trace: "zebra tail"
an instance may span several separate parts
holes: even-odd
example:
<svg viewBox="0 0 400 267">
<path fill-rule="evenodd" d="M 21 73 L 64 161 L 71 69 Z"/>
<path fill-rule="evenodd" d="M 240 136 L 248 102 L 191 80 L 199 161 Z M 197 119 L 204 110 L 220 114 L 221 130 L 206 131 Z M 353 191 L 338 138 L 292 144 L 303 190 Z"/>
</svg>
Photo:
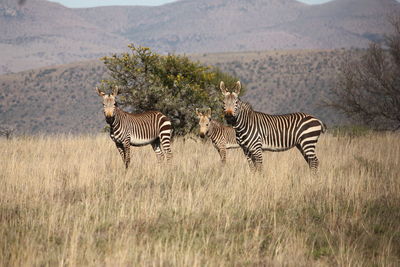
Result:
<svg viewBox="0 0 400 267">
<path fill-rule="evenodd" d="M 326 124 L 321 121 L 320 121 L 322 128 L 321 133 L 325 133 L 327 131 L 327 127 Z"/>
</svg>

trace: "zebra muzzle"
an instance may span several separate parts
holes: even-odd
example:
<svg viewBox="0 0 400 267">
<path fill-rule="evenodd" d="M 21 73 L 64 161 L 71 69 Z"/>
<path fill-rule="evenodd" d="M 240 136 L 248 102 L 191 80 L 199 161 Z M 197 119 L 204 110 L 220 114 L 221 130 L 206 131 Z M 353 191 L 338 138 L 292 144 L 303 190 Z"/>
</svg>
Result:
<svg viewBox="0 0 400 267">
<path fill-rule="evenodd" d="M 114 116 L 106 116 L 106 122 L 110 124 L 114 122 Z"/>
<path fill-rule="evenodd" d="M 232 115 L 225 114 L 225 118 L 228 124 L 233 125 L 235 122 L 235 117 Z"/>
<path fill-rule="evenodd" d="M 226 113 L 225 116 L 233 116 L 233 110 L 231 109 L 227 109 L 225 113 Z"/>
</svg>

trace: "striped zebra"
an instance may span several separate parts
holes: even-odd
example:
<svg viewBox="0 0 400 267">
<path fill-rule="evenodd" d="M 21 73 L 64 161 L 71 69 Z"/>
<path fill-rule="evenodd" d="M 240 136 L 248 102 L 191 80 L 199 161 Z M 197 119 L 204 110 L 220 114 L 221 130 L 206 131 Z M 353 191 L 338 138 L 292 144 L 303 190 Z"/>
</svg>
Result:
<svg viewBox="0 0 400 267">
<path fill-rule="evenodd" d="M 206 136 L 210 138 L 214 146 L 217 150 L 220 156 L 222 164 L 226 162 L 226 149 L 238 148 L 240 147 L 236 140 L 235 130 L 231 127 L 228 127 L 222 124 L 217 121 L 211 119 L 211 109 L 209 108 L 204 112 L 200 112 L 196 107 L 196 114 L 199 119 L 200 132 L 199 133 L 200 137 L 203 138 Z"/>
<path fill-rule="evenodd" d="M 165 155 L 168 162 L 172 157 L 170 145 L 172 132 L 172 128 L 170 120 L 160 112 L 156 111 L 150 111 L 138 114 L 132 114 L 124 111 L 117 107 L 116 101 L 116 97 L 118 93 L 118 87 L 114 87 L 112 94 L 106 94 L 96 87 L 96 90 L 99 96 L 103 97 L 103 104 L 106 121 L 110 127 L 110 138 L 114 141 L 119 152 L 122 158 L 126 168 L 128 168 L 130 161 L 130 146 L 142 146 L 150 144 L 156 154 L 158 162 L 161 162 Z"/>
<path fill-rule="evenodd" d="M 224 96 L 224 107 L 225 117 L 235 130 L 237 140 L 242 148 L 252 170 L 260 171 L 262 164 L 262 150 L 273 151 L 284 151 L 289 149 L 295 147 L 300 151 L 312 171 L 316 173 L 318 169 L 318 159 L 315 152 L 315 147 L 321 133 L 325 133 L 326 127 L 319 119 L 304 113 L 295 113 L 283 115 L 270 115 L 255 111 L 252 108 L 249 104 L 242 101 L 238 98 L 242 84 L 238 81 L 232 91 L 228 92 L 223 81 L 220 84 L 221 91 Z"/>
</svg>

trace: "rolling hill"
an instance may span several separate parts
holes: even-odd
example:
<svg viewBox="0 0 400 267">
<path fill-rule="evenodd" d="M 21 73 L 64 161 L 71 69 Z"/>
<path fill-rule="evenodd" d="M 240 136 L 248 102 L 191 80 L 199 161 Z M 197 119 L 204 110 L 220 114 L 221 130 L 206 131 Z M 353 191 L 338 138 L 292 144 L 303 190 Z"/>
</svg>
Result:
<svg viewBox="0 0 400 267">
<path fill-rule="evenodd" d="M 17 1 L 11 0 L 1 0 L 0 5 L 0 55 L 1 59 L 0 68 L 0 73 L 5 73 L 57 64 L 63 64 L 88 59 L 97 58 L 115 51 L 121 51 L 129 41 L 117 34 L 111 33 L 92 23 L 88 22 L 82 18 L 72 9 L 66 8 L 58 4 L 45 1 L 31 0 L 22 6 L 17 6 Z"/>
<path fill-rule="evenodd" d="M 19 134 L 46 133 L 96 133 L 102 130 L 105 125 L 101 102 L 93 88 L 108 74 L 101 61 L 88 61 L 21 72 L 14 74 L 0 75 L 0 125 L 12 128 Z M 343 60 L 347 57 L 361 52 L 342 50 L 296 51 L 239 52 L 234 53 L 202 54 L 191 56 L 193 60 L 209 65 L 217 66 L 222 70 L 238 77 L 247 88 L 247 92 L 243 99 L 251 103 L 256 110 L 274 114 L 287 113 L 297 111 L 307 112 L 317 116 L 330 126 L 344 122 L 343 117 L 335 112 L 322 106 L 322 100 L 330 97 L 329 90 L 335 86 L 338 71 Z"/>
<path fill-rule="evenodd" d="M 189 53 L 204 53 L 250 51 L 311 49 L 333 49 L 355 47 L 365 47 L 369 41 L 381 41 L 383 35 L 391 29 L 386 15 L 400 13 L 400 4 L 394 0 L 337 0 L 319 5 L 308 5 L 292 0 L 182 0 L 161 6 L 153 7 L 132 6 L 128 7 L 105 7 L 78 9 L 72 9 L 43 0 L 29 0 L 24 6 L 18 6 L 14 0 L 3 0 L 0 4 L 0 73 L 9 73 L 57 64 L 62 64 L 96 58 L 115 52 L 122 52 L 130 42 L 150 47 L 160 52 Z"/>
</svg>

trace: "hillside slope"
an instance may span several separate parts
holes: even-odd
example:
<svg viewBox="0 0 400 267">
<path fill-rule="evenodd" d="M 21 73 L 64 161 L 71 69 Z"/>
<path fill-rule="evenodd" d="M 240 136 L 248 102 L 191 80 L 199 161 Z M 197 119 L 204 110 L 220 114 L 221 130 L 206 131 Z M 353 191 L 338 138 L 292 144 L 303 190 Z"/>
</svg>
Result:
<svg viewBox="0 0 400 267">
<path fill-rule="evenodd" d="M 0 124 L 13 128 L 19 133 L 58 133 L 62 132 L 81 133 L 95 133 L 101 131 L 105 125 L 102 110 L 101 101 L 93 89 L 108 74 L 101 61 L 87 61 L 62 66 L 47 68 L 0 76 Z M 208 54 L 197 55 L 191 57 L 205 64 L 217 66 L 223 70 L 238 77 L 247 88 L 247 94 L 242 98 L 251 103 L 256 110 L 274 114 L 279 114 L 300 111 L 307 112 L 317 116 L 330 126 L 339 123 L 343 123 L 343 118 L 334 111 L 321 107 L 322 100 L 330 97 L 329 90 L 334 87 L 338 71 L 342 61 L 350 54 L 344 50 L 323 50 L 319 51 L 284 51 L 236 53 Z"/>
<path fill-rule="evenodd" d="M 0 93 L 0 125 L 16 130 L 19 134 L 44 133 L 79 133 L 100 132 L 102 119 L 101 105 L 96 96 L 94 89 L 96 84 L 106 75 L 105 70 L 101 63 L 96 61 L 87 61 L 61 66 L 27 71 L 15 74 L 9 74 L 0 76 L 0 85 L 2 89 Z"/>
<path fill-rule="evenodd" d="M 61 64 L 96 58 L 115 52 L 122 52 L 130 42 L 149 47 L 163 53 L 171 52 L 178 53 L 209 53 L 222 52 L 309 49 L 335 49 L 345 47 L 365 47 L 369 41 L 381 41 L 383 35 L 391 29 L 386 15 L 400 13 L 400 4 L 394 0 L 337 0 L 319 5 L 307 5 L 294 0 L 183 0 L 160 6 L 152 7 L 131 6 L 127 7 L 107 7 L 76 9 L 67 8 L 60 5 L 42 0 L 31 0 L 19 7 L 14 0 L 5 0 L 0 3 L 0 67 L 0 74 L 14 72 L 56 64 Z"/>
</svg>

